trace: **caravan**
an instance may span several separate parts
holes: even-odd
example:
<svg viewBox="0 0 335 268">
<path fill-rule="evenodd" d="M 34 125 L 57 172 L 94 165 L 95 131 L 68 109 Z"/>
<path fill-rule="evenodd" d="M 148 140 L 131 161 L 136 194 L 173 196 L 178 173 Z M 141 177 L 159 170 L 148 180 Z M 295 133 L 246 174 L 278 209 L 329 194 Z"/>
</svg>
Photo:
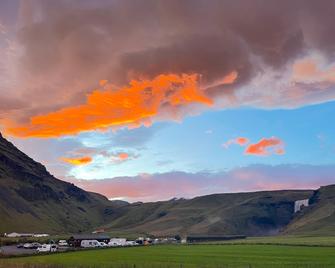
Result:
<svg viewBox="0 0 335 268">
<path fill-rule="evenodd" d="M 42 245 L 37 248 L 37 252 L 41 253 L 46 252 L 56 252 L 57 250 L 57 245 L 53 244 L 44 244 Z"/>
<path fill-rule="evenodd" d="M 96 240 L 82 240 L 81 243 L 81 247 L 86 248 L 96 248 L 101 247 L 100 242 Z"/>
<path fill-rule="evenodd" d="M 108 244 L 108 246 L 113 247 L 122 246 L 126 246 L 126 238 L 112 238 Z"/>
</svg>

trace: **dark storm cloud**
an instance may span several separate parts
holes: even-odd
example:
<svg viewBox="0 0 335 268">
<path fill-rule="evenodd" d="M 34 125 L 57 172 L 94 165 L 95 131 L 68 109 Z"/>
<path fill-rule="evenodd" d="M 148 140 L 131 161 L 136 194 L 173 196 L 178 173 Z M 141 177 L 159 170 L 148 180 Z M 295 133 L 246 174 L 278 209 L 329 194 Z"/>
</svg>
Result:
<svg viewBox="0 0 335 268">
<path fill-rule="evenodd" d="M 331 63 L 334 56 L 335 46 L 333 20 L 335 9 L 335 2 L 330 0 L 312 1 L 295 0 L 291 1 L 257 0 L 249 1 L 195 0 L 175 1 L 137 1 L 133 0 L 111 1 L 50 1 L 22 1 L 20 6 L 16 44 L 21 48 L 15 59 L 17 65 L 15 90 L 18 97 L 29 103 L 23 111 L 26 118 L 39 114 L 43 114 L 65 107 L 77 105 L 85 102 L 85 95 L 97 87 L 99 80 L 106 79 L 118 86 L 124 86 L 131 79 L 146 78 L 150 79 L 161 73 L 198 73 L 201 77 L 201 85 L 206 94 L 214 100 L 227 97 L 228 101 L 234 100 L 233 106 L 250 104 L 262 107 L 270 107 L 264 101 L 268 96 L 276 95 L 275 106 L 287 107 L 287 88 L 291 82 L 285 72 L 291 67 L 295 60 L 316 52 L 320 53 Z M 262 89 L 256 93 L 248 88 L 250 82 L 257 80 L 259 76 L 267 77 L 269 73 L 276 74 L 277 80 L 283 79 L 284 86 L 272 87 L 271 83 L 259 85 Z M 300 87 L 302 99 L 289 101 L 289 106 L 309 104 L 315 101 L 309 91 L 304 92 L 310 85 Z M 239 75 L 231 86 L 223 84 L 219 81 L 234 71 Z M 322 85 L 316 84 L 315 89 L 327 100 L 335 98 L 333 92 L 321 90 Z M 244 97 L 237 97 L 241 92 Z"/>
</svg>

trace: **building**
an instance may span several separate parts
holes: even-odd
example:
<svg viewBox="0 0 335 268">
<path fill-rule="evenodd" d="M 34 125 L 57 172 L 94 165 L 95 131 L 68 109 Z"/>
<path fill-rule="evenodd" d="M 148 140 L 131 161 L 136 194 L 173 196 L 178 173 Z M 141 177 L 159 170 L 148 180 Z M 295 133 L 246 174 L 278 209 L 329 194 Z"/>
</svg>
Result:
<svg viewBox="0 0 335 268">
<path fill-rule="evenodd" d="M 35 235 L 31 233 L 19 233 L 13 232 L 8 234 L 6 233 L 3 235 L 6 237 L 13 238 L 28 237 L 32 237 Z"/>
<path fill-rule="evenodd" d="M 186 239 L 187 243 L 205 242 L 216 241 L 222 241 L 238 239 L 244 239 L 247 237 L 243 235 L 222 235 L 224 236 L 216 235 L 190 235 L 192 236 L 187 236 Z"/>
<path fill-rule="evenodd" d="M 105 230 L 103 229 L 98 229 L 94 231 L 93 230 L 92 234 L 105 233 Z"/>
<path fill-rule="evenodd" d="M 81 245 L 81 241 L 86 240 L 96 240 L 100 242 L 104 242 L 104 243 L 108 244 L 110 240 L 110 238 L 108 235 L 104 234 L 80 234 L 78 235 L 74 235 L 69 238 L 68 242 L 70 246 L 75 247 L 80 247 Z"/>
<path fill-rule="evenodd" d="M 49 234 L 33 234 L 33 237 L 39 238 L 42 237 L 49 237 Z"/>
</svg>

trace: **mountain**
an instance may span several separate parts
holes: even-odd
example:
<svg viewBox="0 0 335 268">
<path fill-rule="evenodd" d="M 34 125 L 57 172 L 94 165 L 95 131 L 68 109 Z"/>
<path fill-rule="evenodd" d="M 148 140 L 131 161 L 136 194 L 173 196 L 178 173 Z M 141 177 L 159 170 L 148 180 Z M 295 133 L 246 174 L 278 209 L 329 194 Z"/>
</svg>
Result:
<svg viewBox="0 0 335 268">
<path fill-rule="evenodd" d="M 335 185 L 323 187 L 316 191 L 306 190 L 265 191 L 261 192 L 216 194 L 198 197 L 191 199 L 174 199 L 167 201 L 144 203 L 139 202 L 131 204 L 125 202 L 111 201 L 99 194 L 87 192 L 71 184 L 58 179 L 52 176 L 43 165 L 39 164 L 19 150 L 11 143 L 4 139 L 0 133 L 0 232 L 24 232 L 73 233 L 88 231 L 102 227 L 114 233 L 142 233 L 154 235 L 216 234 L 261 235 L 276 234 L 280 232 L 291 234 L 335 234 Z M 310 206 L 294 214 L 294 201 L 302 199 L 310 199 Z"/>
<path fill-rule="evenodd" d="M 104 226 L 106 230 L 134 233 L 149 233 L 157 236 L 179 234 L 183 235 L 190 234 L 212 234 L 265 235 L 276 234 L 285 229 L 286 225 L 294 218 L 294 201 L 308 198 L 313 195 L 313 191 L 305 190 L 289 190 L 287 191 L 272 191 L 245 193 L 216 194 L 194 198 L 189 200 L 181 199 L 160 202 L 146 203 L 138 203 L 132 204 L 119 208 L 113 216 L 110 224 Z"/>
<path fill-rule="evenodd" d="M 19 150 L 11 143 L 4 139 L 0 133 L 0 233 L 16 231 L 23 232 L 38 232 L 61 233 L 78 232 L 91 229 L 106 222 L 109 218 L 112 211 L 122 205 L 117 203 L 110 202 L 102 195 L 87 192 L 71 184 L 57 179 L 50 174 L 43 165 L 39 164 Z"/>
<path fill-rule="evenodd" d="M 322 187 L 314 192 L 309 201 L 310 205 L 297 214 L 295 218 L 291 221 L 285 230 L 285 233 L 292 234 L 299 234 L 322 235 L 335 235 L 335 185 L 331 185 Z"/>
</svg>

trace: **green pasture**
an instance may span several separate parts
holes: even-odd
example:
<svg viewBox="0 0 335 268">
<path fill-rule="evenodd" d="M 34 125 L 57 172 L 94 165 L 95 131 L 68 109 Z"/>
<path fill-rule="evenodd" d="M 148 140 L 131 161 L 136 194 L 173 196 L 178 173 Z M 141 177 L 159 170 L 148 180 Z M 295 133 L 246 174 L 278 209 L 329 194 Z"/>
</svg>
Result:
<svg viewBox="0 0 335 268">
<path fill-rule="evenodd" d="M 46 267 L 50 268 L 67 267 L 92 267 L 139 268 L 167 268 L 198 267 L 219 268 L 233 267 L 276 268 L 282 267 L 295 268 L 308 268 L 335 267 L 335 247 L 308 246 L 266 245 L 255 245 L 169 245 L 123 248 L 114 248 L 63 253 L 48 255 L 4 259 L 0 259 L 0 267 L 7 268 L 42 268 Z"/>
</svg>

